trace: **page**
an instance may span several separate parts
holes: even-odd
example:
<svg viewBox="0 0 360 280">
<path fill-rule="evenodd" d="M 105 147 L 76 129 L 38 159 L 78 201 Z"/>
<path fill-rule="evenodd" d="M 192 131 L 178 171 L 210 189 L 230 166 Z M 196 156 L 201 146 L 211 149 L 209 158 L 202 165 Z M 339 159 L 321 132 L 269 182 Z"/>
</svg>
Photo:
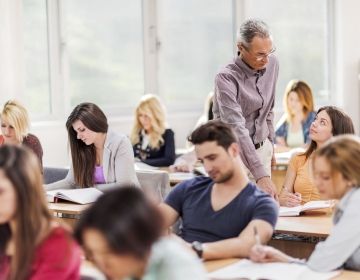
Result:
<svg viewBox="0 0 360 280">
<path fill-rule="evenodd" d="M 279 216 L 296 216 L 300 215 L 300 211 L 301 212 L 303 207 L 300 204 L 299 206 L 291 207 L 287 207 L 281 206 L 279 209 Z"/>
<path fill-rule="evenodd" d="M 260 279 L 283 280 L 307 280 L 312 279 L 323 280 L 330 279 L 339 274 L 341 272 L 337 271 L 328 273 L 321 273 L 315 272 L 311 270 L 305 265 L 298 264 L 280 263 L 266 263 L 262 264 L 258 263 L 253 263 L 252 261 L 244 259 L 236 263 L 223 268 L 208 274 L 209 279 L 214 280 L 233 280 L 242 278 L 249 279 Z"/>
<path fill-rule="evenodd" d="M 68 189 L 49 191 L 48 190 L 47 195 L 52 196 L 58 197 L 58 198 L 62 199 L 81 204 L 87 204 L 95 202 L 103 193 L 97 189 L 93 187 L 89 187 L 91 188 Z"/>
<path fill-rule="evenodd" d="M 279 209 L 279 216 L 296 216 L 300 215 L 300 212 L 314 210 L 329 208 L 333 207 L 335 201 L 331 200 L 320 200 L 318 201 L 312 201 L 308 202 L 303 205 L 292 207 L 284 207 L 282 205 Z"/>
<path fill-rule="evenodd" d="M 316 201 L 310 201 L 304 204 L 302 208 L 302 211 L 305 211 L 319 209 L 329 208 L 333 207 L 334 203 L 334 201 L 332 200 L 320 200 Z"/>
</svg>

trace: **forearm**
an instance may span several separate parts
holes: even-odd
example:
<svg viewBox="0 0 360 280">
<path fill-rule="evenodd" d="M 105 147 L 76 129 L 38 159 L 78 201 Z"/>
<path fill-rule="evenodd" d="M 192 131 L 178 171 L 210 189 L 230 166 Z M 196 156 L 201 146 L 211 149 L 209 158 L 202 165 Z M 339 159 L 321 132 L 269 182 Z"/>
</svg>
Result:
<svg viewBox="0 0 360 280">
<path fill-rule="evenodd" d="M 232 238 L 220 241 L 208 243 L 203 243 L 203 254 L 202 258 L 205 260 L 217 259 L 234 258 L 234 257 L 243 258 L 248 257 L 251 247 L 255 244 L 254 240 L 250 240 L 242 239 L 238 237 L 234 237 L 236 238 Z"/>
</svg>

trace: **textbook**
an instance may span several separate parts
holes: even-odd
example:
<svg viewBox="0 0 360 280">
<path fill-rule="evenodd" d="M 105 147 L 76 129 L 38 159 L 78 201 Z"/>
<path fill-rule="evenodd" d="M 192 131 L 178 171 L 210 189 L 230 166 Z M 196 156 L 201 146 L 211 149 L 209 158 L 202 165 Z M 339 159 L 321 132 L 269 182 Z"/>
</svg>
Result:
<svg viewBox="0 0 360 280">
<path fill-rule="evenodd" d="M 281 206 L 279 210 L 279 216 L 299 216 L 301 212 L 322 209 L 331 208 L 335 205 L 333 200 L 320 200 L 318 201 L 312 201 L 308 202 L 303 205 L 301 205 L 293 207 L 285 207 Z"/>
<path fill-rule="evenodd" d="M 64 189 L 49 191 L 46 192 L 47 200 L 49 202 L 59 202 L 56 200 L 61 199 L 80 204 L 87 204 L 95 202 L 103 193 L 97 189 L 93 187 L 88 188 L 68 189 Z"/>
<path fill-rule="evenodd" d="M 307 266 L 302 264 L 278 263 L 275 262 L 271 263 L 255 263 L 249 260 L 244 259 L 208 274 L 209 280 L 225 280 L 248 279 L 260 279 L 283 280 L 311 280 L 309 279 L 324 280 L 331 279 L 340 273 L 340 271 L 324 272 L 317 272 L 310 270 Z"/>
</svg>

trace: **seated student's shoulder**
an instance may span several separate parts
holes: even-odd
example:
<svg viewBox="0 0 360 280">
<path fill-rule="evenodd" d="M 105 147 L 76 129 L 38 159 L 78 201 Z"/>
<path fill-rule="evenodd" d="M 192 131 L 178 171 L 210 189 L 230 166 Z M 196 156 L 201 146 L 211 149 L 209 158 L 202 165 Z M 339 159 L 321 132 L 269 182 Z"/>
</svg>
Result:
<svg viewBox="0 0 360 280">
<path fill-rule="evenodd" d="M 290 166 L 296 169 L 304 165 L 305 164 L 307 159 L 305 154 L 303 153 L 305 152 L 295 152 L 291 157 L 289 161 L 289 166 Z"/>
<path fill-rule="evenodd" d="M 69 231 L 61 226 L 56 226 L 51 230 L 49 234 L 37 248 L 35 266 L 45 266 L 44 261 L 49 266 L 57 266 L 56 270 L 57 269 L 69 269 L 72 267 L 76 267 L 80 265 L 81 257 L 82 254 L 79 246 L 73 239 Z"/>
<path fill-rule="evenodd" d="M 163 135 L 166 137 L 169 137 L 174 136 L 174 131 L 170 128 L 166 128 Z"/>
<path fill-rule="evenodd" d="M 279 207 L 275 200 L 268 194 L 259 189 L 254 183 L 250 182 L 247 187 L 249 191 L 248 194 L 249 199 L 247 200 L 248 205 L 251 205 L 254 219 L 259 219 L 264 220 L 270 223 L 274 227 L 277 220 Z"/>
<path fill-rule="evenodd" d="M 174 187 L 174 190 L 183 192 L 186 194 L 190 194 L 196 191 L 196 192 L 201 191 L 206 189 L 210 186 L 214 184 L 213 180 L 211 178 L 204 176 L 196 176 L 196 177 L 184 181 L 178 184 Z"/>
<path fill-rule="evenodd" d="M 125 144 L 130 144 L 131 147 L 131 144 L 129 138 L 124 134 L 116 132 L 112 130 L 110 130 L 107 132 L 107 136 L 105 142 L 105 146 L 107 146 L 110 148 L 120 147 Z"/>
</svg>

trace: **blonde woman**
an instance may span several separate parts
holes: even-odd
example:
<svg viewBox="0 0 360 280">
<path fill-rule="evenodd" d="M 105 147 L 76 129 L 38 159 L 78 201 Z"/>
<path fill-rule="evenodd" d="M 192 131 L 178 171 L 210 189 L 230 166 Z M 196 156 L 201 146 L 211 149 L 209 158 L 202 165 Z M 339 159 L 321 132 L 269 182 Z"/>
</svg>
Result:
<svg viewBox="0 0 360 280">
<path fill-rule="evenodd" d="M 170 166 L 175 161 L 175 153 L 174 132 L 166 126 L 165 114 L 163 106 L 160 101 L 156 96 L 147 93 L 140 101 L 135 112 L 135 120 L 131 135 L 131 140 L 133 147 L 135 157 L 147 164 L 158 167 L 163 166 Z"/>
<path fill-rule="evenodd" d="M 325 272 L 335 270 L 341 268 L 352 270 L 360 271 L 360 229 L 359 222 L 360 200 L 360 160 L 360 138 L 355 136 L 347 135 L 341 135 L 333 138 L 315 152 L 312 159 L 313 165 L 314 181 L 322 199 L 336 199 L 340 200 L 336 208 L 333 218 L 334 225 L 330 234 L 325 241 L 318 244 L 313 252 L 307 262 L 295 259 L 270 246 L 255 245 L 251 250 L 250 255 L 251 260 L 257 262 L 302 262 L 313 270 Z"/>
<path fill-rule="evenodd" d="M 40 142 L 38 138 L 34 135 L 29 133 L 30 122 L 27 110 L 25 108 L 20 102 L 13 100 L 8 100 L 5 104 L 0 114 L 1 124 L 1 129 L 2 135 L 0 135 L 0 145 L 7 144 L 24 145 L 31 149 L 36 155 L 40 161 L 41 169 L 42 171 L 42 164 L 43 150 Z"/>
<path fill-rule="evenodd" d="M 291 80 L 287 85 L 284 96 L 284 103 L 285 113 L 277 124 L 276 133 L 276 145 L 277 151 L 286 151 L 296 147 L 301 147 L 310 142 L 309 134 L 310 126 L 314 119 L 316 114 L 314 111 L 314 105 L 312 91 L 309 85 L 303 81 L 299 80 Z"/>
</svg>

